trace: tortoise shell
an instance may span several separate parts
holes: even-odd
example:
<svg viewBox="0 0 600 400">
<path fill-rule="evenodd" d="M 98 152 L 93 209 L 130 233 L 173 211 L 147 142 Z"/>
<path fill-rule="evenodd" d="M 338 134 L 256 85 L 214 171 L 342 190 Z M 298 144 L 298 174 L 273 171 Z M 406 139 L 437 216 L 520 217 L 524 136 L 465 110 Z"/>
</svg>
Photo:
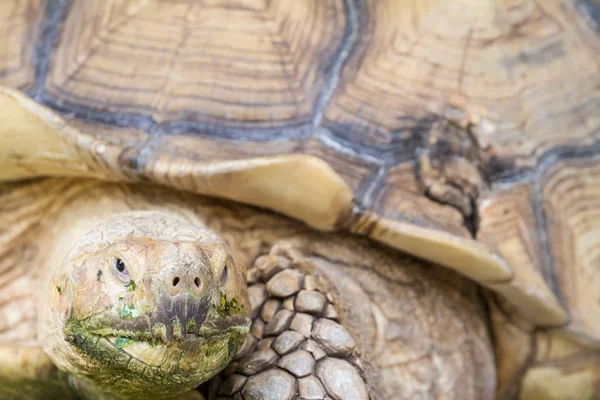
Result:
<svg viewBox="0 0 600 400">
<path fill-rule="evenodd" d="M 351 231 L 453 269 L 500 294 L 535 326 L 558 327 L 588 345 L 600 346 L 600 96 L 600 35 L 597 3 L 586 1 L 478 1 L 318 0 L 84 1 L 6 1 L 0 5 L 0 29 L 6 38 L 0 52 L 0 180 L 16 180 L 42 176 L 83 176 L 131 182 L 150 181 L 198 193 L 226 198 L 275 210 L 322 230 Z"/>
</svg>

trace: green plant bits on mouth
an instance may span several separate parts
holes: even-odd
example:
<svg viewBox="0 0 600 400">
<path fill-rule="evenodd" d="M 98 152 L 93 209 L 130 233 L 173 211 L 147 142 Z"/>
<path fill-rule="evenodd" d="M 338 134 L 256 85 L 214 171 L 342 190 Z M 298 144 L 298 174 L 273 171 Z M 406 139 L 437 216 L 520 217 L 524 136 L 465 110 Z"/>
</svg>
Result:
<svg viewBox="0 0 600 400">
<path fill-rule="evenodd" d="M 133 339 L 119 336 L 115 341 L 115 347 L 119 349 L 122 349 L 129 344 L 133 342 Z"/>
<path fill-rule="evenodd" d="M 196 325 L 196 321 L 195 319 L 191 319 L 187 322 L 186 327 L 186 332 L 191 333 L 195 327 Z"/>
<path fill-rule="evenodd" d="M 234 353 L 236 349 L 236 347 L 232 338 L 230 337 L 228 340 L 228 356 L 231 357 Z"/>
<path fill-rule="evenodd" d="M 124 286 L 127 288 L 127 291 L 132 292 L 138 287 L 132 278 L 129 282 L 130 283 Z"/>
<path fill-rule="evenodd" d="M 62 290 L 60 286 L 56 286 L 56 288 L 60 296 L 62 294 Z"/>
<path fill-rule="evenodd" d="M 134 305 L 130 305 L 122 304 L 119 310 L 119 314 L 122 319 L 126 319 L 128 318 L 135 319 L 139 317 L 140 317 L 141 313 L 139 309 Z"/>
<path fill-rule="evenodd" d="M 238 304 L 237 300 L 234 298 L 228 301 L 226 294 L 221 296 L 221 300 L 220 305 L 216 307 L 217 313 L 222 316 L 231 316 L 231 312 L 239 312 L 241 309 Z"/>
</svg>

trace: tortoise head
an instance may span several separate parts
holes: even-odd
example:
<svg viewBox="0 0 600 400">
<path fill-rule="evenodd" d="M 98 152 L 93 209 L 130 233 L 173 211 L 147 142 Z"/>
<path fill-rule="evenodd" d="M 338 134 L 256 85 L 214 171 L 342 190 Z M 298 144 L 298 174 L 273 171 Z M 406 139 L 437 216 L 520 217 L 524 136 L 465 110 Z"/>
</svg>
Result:
<svg viewBox="0 0 600 400">
<path fill-rule="evenodd" d="M 119 215 L 94 227 L 79 237 L 67 252 L 64 262 L 53 271 L 49 296 L 40 316 L 40 339 L 46 351 L 59 368 L 76 376 L 92 382 L 101 389 L 129 397 L 144 394 L 149 397 L 172 395 L 189 390 L 211 377 L 227 365 L 243 341 L 250 324 L 245 268 L 234 260 L 229 249 L 217 235 L 204 227 L 192 224 L 178 217 L 156 212 L 132 212 Z"/>
</svg>

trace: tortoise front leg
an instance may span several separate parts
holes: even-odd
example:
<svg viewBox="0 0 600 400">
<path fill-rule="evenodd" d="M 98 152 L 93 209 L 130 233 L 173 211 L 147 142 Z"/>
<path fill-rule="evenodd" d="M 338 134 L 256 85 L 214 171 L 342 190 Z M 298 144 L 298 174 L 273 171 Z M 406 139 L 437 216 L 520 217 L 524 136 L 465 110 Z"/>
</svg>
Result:
<svg viewBox="0 0 600 400">
<path fill-rule="evenodd" d="M 368 242 L 361 241 L 321 243 L 302 241 L 280 242 L 271 249 L 270 254 L 258 258 L 248 272 L 253 323 L 251 331 L 234 362 L 210 383 L 207 398 L 260 399 L 352 399 L 421 398 L 492 399 L 495 395 L 495 372 L 493 352 L 480 299 L 475 286 L 452 274 L 395 253 L 373 250 Z"/>
<path fill-rule="evenodd" d="M 220 376 L 212 380 L 208 399 L 220 398 L 249 399 L 291 399 L 297 397 L 312 399 L 324 398 L 329 394 L 335 398 L 354 399 L 368 399 L 370 392 L 376 391 L 375 382 L 370 381 L 370 374 L 361 359 L 355 339 L 339 321 L 332 297 L 309 270 L 285 257 L 270 255 L 258 259 L 249 272 L 249 293 L 252 306 L 253 323 L 251 331 L 233 362 Z"/>
<path fill-rule="evenodd" d="M 76 397 L 73 391 L 69 388 L 68 377 L 57 369 L 49 358 L 40 347 L 29 347 L 0 345 L 0 399 L 52 399 L 56 398 L 65 399 L 75 399 Z"/>
<path fill-rule="evenodd" d="M 0 398 L 4 400 L 14 399 L 18 400 L 24 399 L 39 400 L 58 399 L 117 400 L 116 396 L 101 391 L 78 379 L 71 377 L 57 368 L 41 347 L 29 347 L 28 346 L 0 346 Z"/>
<path fill-rule="evenodd" d="M 56 399 L 67 400 L 71 399 L 100 400 L 119 400 L 117 396 L 102 391 L 78 379 L 71 377 L 57 369 L 43 350 L 39 347 L 4 346 L 0 346 L 0 400 L 20 400 L 24 399 L 33 400 L 43 400 Z M 169 400 L 205 400 L 198 391 L 190 391 Z"/>
</svg>

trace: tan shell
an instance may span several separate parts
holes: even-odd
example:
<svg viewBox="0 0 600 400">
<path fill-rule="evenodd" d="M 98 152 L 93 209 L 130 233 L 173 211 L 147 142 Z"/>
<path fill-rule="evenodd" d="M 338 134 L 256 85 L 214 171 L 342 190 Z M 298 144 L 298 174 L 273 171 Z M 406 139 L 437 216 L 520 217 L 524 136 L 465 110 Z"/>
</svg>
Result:
<svg viewBox="0 0 600 400">
<path fill-rule="evenodd" d="M 163 3 L 156 1 L 81 1 L 66 5 L 38 0 L 27 2 L 5 1 L 0 6 L 1 25 L 10 27 L 5 46 L 0 51 L 0 180 L 15 180 L 41 176 L 82 176 L 115 181 L 153 181 L 176 188 L 262 206 L 302 220 L 317 229 L 351 231 L 451 268 L 499 293 L 534 326 L 559 327 L 588 346 L 600 347 L 600 157 L 598 105 L 600 46 L 597 5 L 593 2 L 471 0 L 467 1 L 351 1 L 241 0 Z"/>
</svg>

